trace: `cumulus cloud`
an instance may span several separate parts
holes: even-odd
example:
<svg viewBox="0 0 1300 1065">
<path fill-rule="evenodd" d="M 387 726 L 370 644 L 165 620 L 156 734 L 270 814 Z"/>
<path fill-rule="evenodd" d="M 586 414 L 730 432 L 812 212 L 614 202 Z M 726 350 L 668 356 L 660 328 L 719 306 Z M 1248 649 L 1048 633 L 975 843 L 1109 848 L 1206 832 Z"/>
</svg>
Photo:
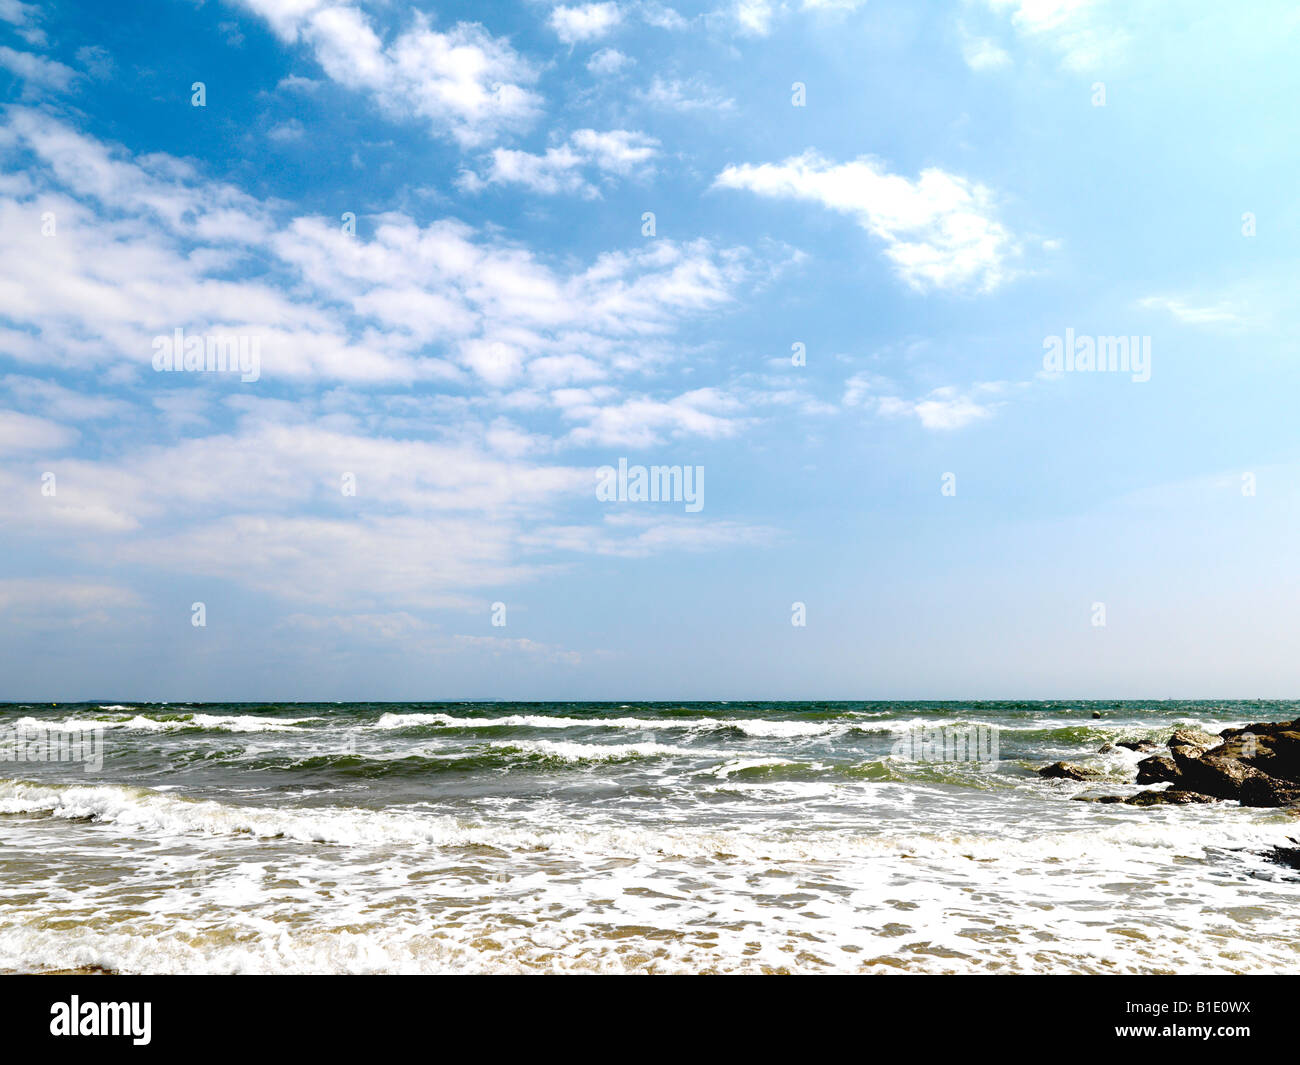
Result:
<svg viewBox="0 0 1300 1065">
<path fill-rule="evenodd" d="M 763 197 L 811 202 L 847 215 L 884 244 L 884 253 L 904 281 L 917 290 L 970 288 L 988 292 L 1004 282 L 1010 275 L 1009 261 L 1019 250 L 1011 233 L 995 218 L 993 194 L 984 186 L 938 168 L 926 168 L 915 180 L 889 173 L 881 162 L 866 156 L 840 165 L 808 153 L 774 164 L 727 166 L 715 179 L 714 187 L 747 190 Z"/>
<path fill-rule="evenodd" d="M 542 194 L 574 193 L 590 198 L 597 198 L 601 193 L 589 176 L 594 171 L 597 175 L 644 176 L 650 172 L 649 162 L 659 154 L 659 140 L 636 131 L 618 130 L 600 132 L 590 129 L 576 130 L 564 143 L 540 153 L 509 149 L 493 149 L 486 169 L 481 173 L 467 170 L 461 173 L 460 185 L 468 191 L 476 191 L 487 185 L 518 185 Z"/>
<path fill-rule="evenodd" d="M 590 470 L 555 458 L 562 449 L 603 443 L 727 436 L 744 422 L 740 403 L 721 389 L 652 392 L 628 380 L 671 358 L 684 325 L 731 306 L 743 289 L 766 281 L 774 267 L 751 250 L 661 239 L 589 258 L 554 261 L 502 236 L 450 218 L 421 222 L 400 211 L 365 217 L 365 233 L 344 232 L 337 220 L 301 215 L 204 176 L 194 165 L 161 153 L 139 156 L 76 131 L 47 112 L 17 107 L 0 124 L 0 260 L 0 350 L 17 368 L 0 378 L 0 495 L 11 501 L 0 515 L 8 542 L 30 538 L 81 563 L 148 568 L 231 581 L 286 601 L 372 613 L 473 606 L 491 588 L 514 585 L 548 572 L 585 541 L 539 530 L 576 527 L 566 512 L 591 499 Z M 263 376 L 286 392 L 272 395 L 211 376 L 154 374 L 151 338 L 175 329 L 248 333 L 261 337 Z M 658 146 L 629 131 L 578 130 L 567 140 L 595 174 L 630 175 L 649 162 Z M 601 552 L 623 535 L 637 554 L 686 546 L 688 538 L 602 525 Z M 57 495 L 37 490 L 46 469 L 57 472 Z M 56 233 L 42 235 L 43 213 L 57 221 Z M 356 495 L 340 491 L 343 474 L 351 476 Z M 73 386 L 94 374 L 96 391 Z"/>
<path fill-rule="evenodd" d="M 369 236 L 346 233 L 336 222 L 316 217 L 281 218 L 279 209 L 223 184 L 204 182 L 189 164 L 158 154 L 141 159 L 82 135 L 41 112 L 17 109 L 0 130 L 0 154 L 31 153 L 25 176 L 0 188 L 0 315 L 0 348 L 20 362 L 38 366 L 56 351 L 64 366 L 110 368 L 129 377 L 151 372 L 152 339 L 181 327 L 188 333 L 258 337 L 262 377 L 303 382 L 327 379 L 360 383 L 466 382 L 476 379 L 494 388 L 528 379 L 535 363 L 539 384 L 556 385 L 568 366 L 579 382 L 643 367 L 660 355 L 655 345 L 693 316 L 721 308 L 763 271 L 750 251 L 662 240 L 562 268 L 517 245 L 448 218 L 421 225 L 397 211 L 369 218 Z M 632 174 L 658 151 L 653 141 L 636 133 L 582 130 L 572 136 L 570 149 L 596 174 Z M 38 220 L 45 211 L 55 217 L 58 237 L 43 237 Z"/>
<path fill-rule="evenodd" d="M 623 19 L 623 10 L 617 3 L 607 0 L 602 2 L 571 6 L 557 6 L 550 13 L 549 24 L 561 41 L 571 44 L 597 39 L 607 35 L 620 25 Z"/>
<path fill-rule="evenodd" d="M 242 0 L 246 7 L 266 19 L 282 40 L 306 43 L 329 78 L 344 87 L 368 94 L 379 106 L 392 116 L 423 119 L 436 134 L 449 136 L 464 146 L 478 146 L 508 131 L 528 128 L 541 111 L 542 100 L 529 86 L 536 81 L 538 71 L 503 38 L 494 37 L 478 23 L 459 23 L 445 32 L 432 29 L 428 16 L 417 10 L 410 11 L 408 27 L 385 42 L 360 8 L 327 0 Z"/>
</svg>

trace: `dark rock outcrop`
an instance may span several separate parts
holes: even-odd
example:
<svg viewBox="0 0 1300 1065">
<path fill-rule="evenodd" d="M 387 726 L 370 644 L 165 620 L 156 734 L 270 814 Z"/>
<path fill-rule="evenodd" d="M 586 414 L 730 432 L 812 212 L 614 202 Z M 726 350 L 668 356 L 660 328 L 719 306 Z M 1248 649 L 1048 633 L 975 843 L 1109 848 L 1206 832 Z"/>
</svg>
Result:
<svg viewBox="0 0 1300 1065">
<path fill-rule="evenodd" d="M 1144 752 L 1151 751 L 1156 749 L 1156 744 L 1146 740 L 1141 740 L 1137 741 L 1118 741 L 1115 746 L 1137 752 Z"/>
<path fill-rule="evenodd" d="M 1268 859 L 1282 865 L 1300 870 L 1300 846 L 1294 847 L 1288 847 L 1277 845 L 1268 853 L 1264 855 Z M 1290 843 L 1300 843 L 1298 839 L 1290 838 Z"/>
<path fill-rule="evenodd" d="M 1234 800 L 1239 797 L 1243 784 L 1252 777 L 1264 775 L 1239 758 L 1217 753 L 1220 747 L 1204 753 L 1188 754 L 1188 748 L 1183 747 L 1172 750 L 1173 760 L 1178 770 L 1175 782 L 1179 786 L 1221 799 Z"/>
<path fill-rule="evenodd" d="M 1138 764 L 1137 779 L 1137 784 L 1150 784 L 1174 781 L 1178 777 L 1179 771 L 1171 757 L 1158 755 L 1145 759 Z"/>
<path fill-rule="evenodd" d="M 1229 800 L 1253 807 L 1300 807 L 1300 720 L 1290 722 L 1253 724 L 1237 729 L 1224 729 L 1217 738 L 1196 729 L 1179 729 L 1168 739 L 1169 756 L 1159 755 L 1144 759 L 1138 766 L 1137 784 L 1169 783 L 1173 786 L 1163 791 L 1144 791 L 1123 800 L 1126 804 L 1141 806 Z M 1062 762 L 1039 772 L 1051 776 L 1067 776 L 1066 769 L 1079 769 Z M 1140 745 L 1121 743 L 1131 749 L 1142 750 Z M 1069 779 L 1087 779 L 1071 775 Z"/>
<path fill-rule="evenodd" d="M 1092 779 L 1100 775 L 1095 771 L 1063 761 L 1059 761 L 1036 771 L 1041 776 L 1052 779 L 1067 779 L 1077 781 L 1084 781 Z"/>
<path fill-rule="evenodd" d="M 1267 807 L 1300 806 L 1300 786 L 1290 785 L 1266 774 L 1260 774 L 1245 781 L 1238 797 L 1241 805 L 1251 807 Z"/>
<path fill-rule="evenodd" d="M 1161 791 L 1151 790 L 1141 792 L 1124 800 L 1125 804 L 1136 806 L 1154 806 L 1152 805 L 1207 803 L 1215 801 L 1212 797 L 1197 792 L 1176 788 L 1170 788 Z"/>
</svg>

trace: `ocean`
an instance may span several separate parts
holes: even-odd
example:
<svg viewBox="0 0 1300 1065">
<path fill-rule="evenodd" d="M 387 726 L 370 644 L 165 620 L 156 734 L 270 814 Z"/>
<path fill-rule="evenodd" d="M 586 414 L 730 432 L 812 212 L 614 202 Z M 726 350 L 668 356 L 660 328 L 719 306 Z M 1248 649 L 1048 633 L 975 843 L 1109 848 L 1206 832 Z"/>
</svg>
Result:
<svg viewBox="0 0 1300 1065">
<path fill-rule="evenodd" d="M 1224 804 L 1144 808 L 1073 801 L 1075 795 L 1132 794 L 1137 753 L 1105 743 L 1166 739 L 1175 727 L 1220 728 L 1300 717 L 1297 702 L 838 702 L 287 704 L 3 704 L 0 713 L 0 971 L 101 970 L 128 973 L 610 972 L 615 973 L 1256 973 L 1300 971 L 1300 874 L 1268 856 L 1300 831 L 1294 813 Z M 1090 783 L 1040 779 L 1034 770 L 1057 759 L 1078 762 L 1103 774 Z"/>
</svg>

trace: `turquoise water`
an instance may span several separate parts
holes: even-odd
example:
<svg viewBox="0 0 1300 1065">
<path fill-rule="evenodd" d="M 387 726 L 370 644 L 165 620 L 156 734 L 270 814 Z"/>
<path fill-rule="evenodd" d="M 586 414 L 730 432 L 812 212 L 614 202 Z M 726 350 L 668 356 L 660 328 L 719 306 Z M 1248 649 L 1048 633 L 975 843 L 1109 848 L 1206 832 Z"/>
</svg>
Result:
<svg viewBox="0 0 1300 1065">
<path fill-rule="evenodd" d="M 1300 830 L 1291 813 L 1235 806 L 1133 809 L 1072 801 L 1077 794 L 1128 794 L 1138 753 L 1098 748 L 1119 739 L 1165 740 L 1175 726 L 1209 729 L 1300 716 L 1300 703 L 1189 701 L 1140 703 L 772 703 L 88 704 L 0 706 L 0 803 L 0 969 L 103 968 L 128 972 L 443 971 L 1261 972 L 1299 970 L 1294 915 L 1300 892 L 1296 874 L 1267 860 L 1269 850 Z M 1091 785 L 1041 780 L 1032 770 L 1057 759 L 1086 763 L 1104 775 Z"/>
</svg>

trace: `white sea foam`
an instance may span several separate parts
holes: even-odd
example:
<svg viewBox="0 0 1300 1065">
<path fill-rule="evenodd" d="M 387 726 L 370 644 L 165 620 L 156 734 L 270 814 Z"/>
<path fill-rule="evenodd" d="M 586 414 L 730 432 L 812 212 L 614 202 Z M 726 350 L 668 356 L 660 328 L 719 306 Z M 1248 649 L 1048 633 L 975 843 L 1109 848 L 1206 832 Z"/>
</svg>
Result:
<svg viewBox="0 0 1300 1065">
<path fill-rule="evenodd" d="M 491 748 L 499 750 L 517 750 L 566 762 L 602 762 L 639 758 L 676 757 L 700 757 L 700 751 L 652 742 L 645 742 L 630 744 L 590 744 L 567 742 L 515 740 L 489 744 Z"/>
<path fill-rule="evenodd" d="M 1236 807 L 1218 807 L 1201 817 L 1188 816 L 1189 811 L 1116 808 L 1114 818 L 1101 825 L 1088 821 L 1085 828 L 1037 832 L 1015 839 L 1004 833 L 930 827 L 922 832 L 909 825 L 901 835 L 828 832 L 823 824 L 806 833 L 768 825 L 753 834 L 712 828 L 623 826 L 552 829 L 464 821 L 424 811 L 370 810 L 344 807 L 290 808 L 238 805 L 188 799 L 154 790 L 108 785 L 48 785 L 0 780 L 0 813 L 42 813 L 65 820 L 87 819 L 115 825 L 121 830 L 161 836 L 195 833 L 368 846 L 419 843 L 445 847 L 486 846 L 521 849 L 556 848 L 585 853 L 707 855 L 718 851 L 791 860 L 832 860 L 905 851 L 933 856 L 1024 859 L 1071 859 L 1093 855 L 1106 846 L 1155 848 L 1194 856 L 1211 847 L 1239 848 L 1264 840 L 1275 840 L 1294 824 L 1283 817 L 1261 818 Z M 588 757 L 589 751 L 573 751 L 569 757 Z M 1096 809 L 1078 804 L 1081 811 L 1094 814 Z"/>
<path fill-rule="evenodd" d="M 459 823 L 435 813 L 351 810 L 294 810 L 220 806 L 120 788 L 58 789 L 9 784 L 0 793 L 63 817 L 98 815 L 125 833 L 174 836 L 166 850 L 142 850 L 130 871 L 111 881 L 70 884 L 51 870 L 48 882 L 1 885 L 0 968 L 102 966 L 127 972 L 766 971 L 1062 972 L 1296 971 L 1297 944 L 1291 912 L 1300 890 L 1295 883 L 1243 875 L 1266 870 L 1249 853 L 1286 838 L 1287 819 L 1228 807 L 1214 811 L 1099 811 L 1061 803 L 1074 827 L 994 831 L 901 821 L 889 831 L 866 837 L 832 817 L 821 824 L 761 820 L 724 827 L 587 821 L 554 830 L 543 807 L 534 826 Z M 50 845 L 46 827 L 34 821 L 30 840 L 11 834 L 9 852 Z M 294 841 L 344 842 L 318 851 L 289 845 Z M 779 792 L 777 801 L 800 801 L 797 793 Z M 133 897 L 128 911 L 116 899 L 124 891 Z"/>
<path fill-rule="evenodd" d="M 793 721 L 780 719 L 682 718 L 599 717 L 583 718 L 542 715 L 509 715 L 494 717 L 461 717 L 440 713 L 386 713 L 371 726 L 384 731 L 427 726 L 469 730 L 505 727 L 553 730 L 586 729 L 613 729 L 662 732 L 667 731 L 698 732 L 734 730 L 756 738 L 796 738 L 840 735 L 853 731 L 886 733 L 906 730 L 916 723 L 886 723 L 867 725 L 855 720 L 819 721 Z"/>
<path fill-rule="evenodd" d="M 735 759 L 714 767 L 709 772 L 713 775 L 724 779 L 735 773 L 748 770 L 761 768 L 776 767 L 795 764 L 792 760 L 781 758 L 754 758 L 752 759 Z"/>
</svg>

